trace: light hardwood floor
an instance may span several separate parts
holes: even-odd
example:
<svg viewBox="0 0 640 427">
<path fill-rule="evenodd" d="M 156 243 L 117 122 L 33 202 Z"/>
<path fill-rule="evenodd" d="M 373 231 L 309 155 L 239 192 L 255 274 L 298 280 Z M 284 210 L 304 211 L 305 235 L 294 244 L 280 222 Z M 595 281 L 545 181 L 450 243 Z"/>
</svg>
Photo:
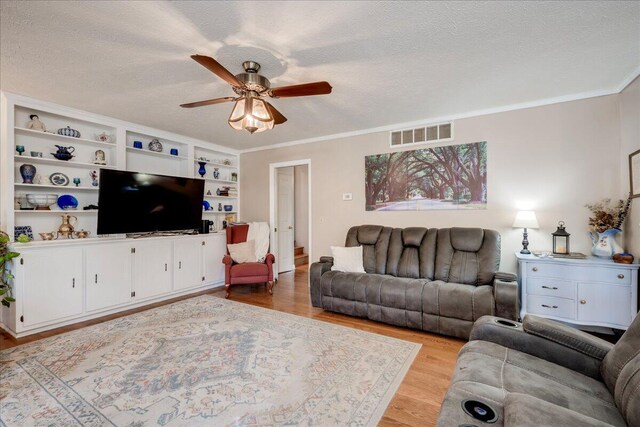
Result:
<svg viewBox="0 0 640 427">
<path fill-rule="evenodd" d="M 464 343 L 462 340 L 383 324 L 328 312 L 312 307 L 310 303 L 308 284 L 308 267 L 300 267 L 294 272 L 281 274 L 272 297 L 268 295 L 263 285 L 247 285 L 233 287 L 231 295 L 232 300 L 338 324 L 422 344 L 420 351 L 381 420 L 380 426 L 434 426 L 440 405 L 450 381 L 458 351 Z M 105 321 L 194 296 L 191 295 L 133 310 L 29 336 L 18 340 L 14 339 L 4 332 L 0 333 L 0 349 L 4 349 Z M 224 290 L 215 290 L 205 292 L 224 298 Z"/>
</svg>

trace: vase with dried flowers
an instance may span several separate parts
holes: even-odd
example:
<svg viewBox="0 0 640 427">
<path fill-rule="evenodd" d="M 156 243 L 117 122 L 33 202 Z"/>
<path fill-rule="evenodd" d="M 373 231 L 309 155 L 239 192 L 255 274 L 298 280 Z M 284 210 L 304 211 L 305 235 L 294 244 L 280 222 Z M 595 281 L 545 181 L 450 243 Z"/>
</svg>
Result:
<svg viewBox="0 0 640 427">
<path fill-rule="evenodd" d="M 611 199 L 605 199 L 600 202 L 586 205 L 592 214 L 589 218 L 590 235 L 593 243 L 592 254 L 599 257 L 612 257 L 614 254 L 623 252 L 622 247 L 615 241 L 615 236 L 622 231 L 622 226 L 629 211 L 631 200 L 631 195 L 625 200 L 620 200 L 613 205 L 611 203 Z"/>
</svg>

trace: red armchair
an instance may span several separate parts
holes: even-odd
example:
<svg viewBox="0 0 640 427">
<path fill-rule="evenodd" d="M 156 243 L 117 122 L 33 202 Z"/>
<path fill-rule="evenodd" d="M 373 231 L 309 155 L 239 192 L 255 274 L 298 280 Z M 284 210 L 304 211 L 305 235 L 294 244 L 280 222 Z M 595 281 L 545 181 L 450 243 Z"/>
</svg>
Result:
<svg viewBox="0 0 640 427">
<path fill-rule="evenodd" d="M 273 270 L 272 265 L 276 259 L 272 253 L 267 253 L 264 262 L 235 263 L 232 259 L 227 250 L 227 255 L 225 255 L 222 261 L 225 265 L 225 289 L 226 293 L 225 298 L 229 298 L 230 294 L 230 287 L 235 285 L 261 283 L 265 282 L 269 294 L 272 295 L 273 283 Z M 233 244 L 246 242 L 249 226 L 248 224 L 237 224 L 239 225 L 228 226 L 226 232 L 227 244 Z"/>
</svg>

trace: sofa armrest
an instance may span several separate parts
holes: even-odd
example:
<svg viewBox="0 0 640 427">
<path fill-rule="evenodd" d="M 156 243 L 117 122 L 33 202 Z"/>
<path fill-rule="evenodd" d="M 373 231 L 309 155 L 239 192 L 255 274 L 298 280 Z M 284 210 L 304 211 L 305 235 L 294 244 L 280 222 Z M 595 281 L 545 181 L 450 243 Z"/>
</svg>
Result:
<svg viewBox="0 0 640 427">
<path fill-rule="evenodd" d="M 324 273 L 331 270 L 333 263 L 333 257 L 321 257 L 319 262 L 316 262 L 311 265 L 309 272 L 309 277 L 311 301 L 313 306 L 322 308 L 321 282 L 321 278 Z"/>
<path fill-rule="evenodd" d="M 517 320 L 519 316 L 519 292 L 517 280 L 517 276 L 513 274 L 499 272 L 495 274 L 493 285 L 494 297 L 496 309 L 495 312 L 496 316 L 513 320 Z"/>
<path fill-rule="evenodd" d="M 539 316 L 525 315 L 523 322 L 523 328 L 525 332 L 554 342 L 599 360 L 603 360 L 606 355 L 611 349 L 614 346 L 610 343 L 587 333 L 571 327 Z"/>
<path fill-rule="evenodd" d="M 475 322 L 470 334 L 470 340 L 481 340 L 495 343 L 548 361 L 596 379 L 600 380 L 600 367 L 605 354 L 612 348 L 611 344 L 575 329 L 571 339 L 567 338 L 567 344 L 538 335 L 527 331 L 523 324 L 509 320 L 490 316 L 483 316 Z M 546 319 L 542 319 L 545 323 L 544 330 L 546 335 L 553 336 L 560 335 L 566 326 Z M 539 320 L 534 316 L 526 315 L 525 320 L 526 325 L 531 325 L 531 316 L 535 323 Z M 599 351 L 592 351 L 591 346 L 599 348 Z M 554 335 L 553 328 L 558 330 Z M 538 330 L 544 329 L 538 325 Z M 584 342 L 583 346 L 577 343 Z"/>
</svg>

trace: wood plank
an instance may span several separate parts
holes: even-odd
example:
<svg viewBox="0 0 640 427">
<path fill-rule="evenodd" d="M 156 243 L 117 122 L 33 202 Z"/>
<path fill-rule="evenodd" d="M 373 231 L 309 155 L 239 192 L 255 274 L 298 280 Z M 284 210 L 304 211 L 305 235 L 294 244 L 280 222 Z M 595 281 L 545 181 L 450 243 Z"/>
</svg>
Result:
<svg viewBox="0 0 640 427">
<path fill-rule="evenodd" d="M 406 329 L 362 319 L 329 312 L 311 306 L 308 285 L 308 267 L 302 267 L 290 272 L 281 274 L 275 287 L 273 298 L 268 295 L 263 285 L 236 286 L 232 288 L 231 299 L 241 302 L 324 321 L 422 344 L 421 349 L 394 397 L 390 403 L 379 425 L 387 427 L 412 426 L 434 426 L 436 421 L 439 409 L 450 381 L 458 352 L 465 341 L 458 339 L 414 330 Z M 29 342 L 63 333 L 192 297 L 208 293 L 223 298 L 224 290 L 209 290 L 140 308 L 95 319 L 30 336 L 17 340 L 4 332 L 0 332 L 0 350 Z"/>
</svg>

